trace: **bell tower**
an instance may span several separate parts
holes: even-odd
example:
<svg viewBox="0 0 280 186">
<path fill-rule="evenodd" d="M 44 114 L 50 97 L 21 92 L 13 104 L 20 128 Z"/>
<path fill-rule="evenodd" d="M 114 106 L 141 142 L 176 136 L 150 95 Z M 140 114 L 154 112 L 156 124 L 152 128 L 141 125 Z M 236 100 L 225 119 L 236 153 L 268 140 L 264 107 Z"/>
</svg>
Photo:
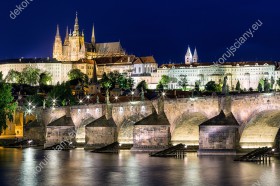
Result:
<svg viewBox="0 0 280 186">
<path fill-rule="evenodd" d="M 79 28 L 78 17 L 78 13 L 76 13 L 75 23 L 74 26 L 74 30 L 72 34 L 71 33 L 69 38 L 70 48 L 70 61 L 77 61 L 81 59 L 86 57 L 86 51 L 85 47 L 84 34 L 82 33 L 80 33 Z"/>
</svg>

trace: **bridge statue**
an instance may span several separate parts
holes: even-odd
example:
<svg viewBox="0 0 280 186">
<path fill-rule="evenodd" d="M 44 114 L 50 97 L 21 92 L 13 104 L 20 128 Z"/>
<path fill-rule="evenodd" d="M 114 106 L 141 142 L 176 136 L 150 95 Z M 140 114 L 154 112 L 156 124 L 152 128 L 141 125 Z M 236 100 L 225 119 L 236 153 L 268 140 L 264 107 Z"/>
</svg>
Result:
<svg viewBox="0 0 280 186">
<path fill-rule="evenodd" d="M 99 104 L 100 103 L 99 100 L 99 96 L 97 95 L 96 99 L 96 103 Z"/>
<path fill-rule="evenodd" d="M 228 90 L 227 83 L 227 76 L 225 76 L 224 79 L 222 88 L 222 92 L 223 94 L 227 94 L 228 92 L 227 88 Z"/>
<path fill-rule="evenodd" d="M 110 103 L 109 96 L 109 89 L 107 89 L 106 92 L 106 103 L 109 104 Z"/>
</svg>

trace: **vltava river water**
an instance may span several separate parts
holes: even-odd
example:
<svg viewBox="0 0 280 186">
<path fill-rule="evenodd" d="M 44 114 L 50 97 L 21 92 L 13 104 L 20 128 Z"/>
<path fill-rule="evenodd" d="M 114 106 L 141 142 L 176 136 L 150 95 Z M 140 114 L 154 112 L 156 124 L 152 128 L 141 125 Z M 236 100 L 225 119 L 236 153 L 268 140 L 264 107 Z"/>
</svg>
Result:
<svg viewBox="0 0 280 186">
<path fill-rule="evenodd" d="M 203 157 L 199 157 L 195 154 L 188 154 L 188 157 L 184 159 L 166 158 L 154 158 L 150 157 L 146 154 L 134 154 L 127 151 L 122 151 L 118 154 L 99 154 L 91 153 L 82 149 L 78 149 L 70 151 L 45 151 L 37 149 L 6 149 L 0 148 L 0 185 L 3 186 L 9 185 L 14 186 L 18 185 L 29 186 L 37 185 L 44 186 L 63 186 L 112 185 L 144 185 L 142 186 L 154 185 L 158 186 L 165 185 L 212 186 L 216 185 L 221 186 L 264 185 L 272 186 L 280 184 L 280 161 L 275 159 L 269 164 L 246 163 L 234 162 L 232 157 L 211 156 Z"/>
</svg>

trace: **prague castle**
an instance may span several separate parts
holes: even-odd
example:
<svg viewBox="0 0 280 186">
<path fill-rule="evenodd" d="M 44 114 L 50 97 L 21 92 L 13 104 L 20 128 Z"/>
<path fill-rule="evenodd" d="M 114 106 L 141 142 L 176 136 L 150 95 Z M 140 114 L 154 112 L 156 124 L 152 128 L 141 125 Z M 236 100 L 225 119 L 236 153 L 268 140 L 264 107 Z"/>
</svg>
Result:
<svg viewBox="0 0 280 186">
<path fill-rule="evenodd" d="M 92 31 L 91 42 L 86 42 L 84 33 L 80 31 L 78 18 L 78 14 L 76 14 L 73 32 L 67 28 L 65 37 L 63 43 L 58 25 L 53 45 L 53 58 L 39 59 L 20 59 L 0 60 L 0 68 L 5 78 L 10 70 L 21 71 L 28 66 L 40 69 L 43 72 L 49 72 L 53 77 L 50 83 L 54 85 L 68 80 L 68 74 L 71 69 L 79 69 L 85 74 L 92 78 L 94 65 L 96 63 L 97 74 L 100 78 L 103 73 L 118 72 L 134 79 L 135 86 L 140 82 L 144 80 L 146 81 L 150 89 L 155 89 L 161 79 L 162 75 L 167 75 L 173 79 L 168 85 L 168 89 L 177 89 L 181 88 L 178 84 L 182 77 L 186 77 L 190 88 L 194 87 L 196 82 L 199 82 L 202 89 L 207 82 L 212 81 L 219 83 L 226 77 L 229 85 L 229 89 L 233 90 L 239 80 L 241 89 L 257 89 L 258 84 L 261 79 L 276 80 L 280 78 L 280 66 L 278 62 L 264 62 L 260 61 L 252 62 L 227 62 L 218 66 L 213 63 L 205 62 L 200 62 L 196 47 L 193 54 L 189 46 L 185 55 L 184 63 L 177 64 L 173 63 L 168 64 L 164 64 L 159 67 L 153 56 L 138 57 L 134 55 L 128 55 L 122 47 L 120 42 L 97 43 L 96 40 L 94 26 Z"/>
<path fill-rule="evenodd" d="M 120 56 L 124 56 L 125 53 L 121 46 L 120 42 L 100 43 L 96 43 L 94 27 L 93 25 L 92 33 L 91 42 L 85 42 L 85 37 L 83 32 L 80 32 L 79 27 L 78 18 L 78 14 L 76 14 L 75 24 L 74 26 L 74 30 L 69 32 L 68 27 L 66 30 L 66 34 L 65 39 L 63 43 L 60 35 L 59 26 L 57 26 L 57 31 L 53 48 L 53 57 L 59 61 L 77 61 L 81 59 L 92 59 L 102 57 Z"/>
</svg>

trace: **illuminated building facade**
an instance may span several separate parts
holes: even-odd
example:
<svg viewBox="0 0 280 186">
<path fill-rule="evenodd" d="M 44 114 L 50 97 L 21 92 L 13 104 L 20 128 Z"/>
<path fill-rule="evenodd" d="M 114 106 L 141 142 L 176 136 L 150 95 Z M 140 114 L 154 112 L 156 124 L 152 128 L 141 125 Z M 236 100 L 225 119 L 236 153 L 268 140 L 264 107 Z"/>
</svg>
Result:
<svg viewBox="0 0 280 186">
<path fill-rule="evenodd" d="M 279 63 L 275 62 L 228 62 L 221 65 L 217 66 L 212 63 L 203 63 L 181 64 L 169 64 L 161 65 L 157 70 L 157 71 L 151 74 L 151 77 L 148 77 L 146 81 L 150 82 L 150 87 L 154 88 L 161 79 L 162 75 L 166 75 L 172 78 L 172 81 L 168 85 L 168 89 L 178 89 L 182 88 L 177 83 L 185 76 L 188 82 L 189 87 L 194 87 L 196 82 L 200 82 L 200 87 L 204 87 L 208 81 L 215 81 L 216 83 L 223 82 L 225 77 L 227 77 L 227 85 L 229 86 L 229 90 L 234 90 L 238 81 L 240 82 L 241 87 L 242 91 L 244 89 L 248 90 L 251 88 L 256 90 L 261 79 L 267 79 L 270 83 L 272 78 L 276 81 L 279 77 L 280 79 Z M 144 79 L 144 77 L 141 78 Z"/>
<path fill-rule="evenodd" d="M 96 43 L 94 25 L 92 31 L 91 42 L 85 42 L 85 37 L 83 31 L 81 32 L 79 28 L 78 14 L 76 14 L 75 24 L 73 32 L 67 28 L 65 38 L 63 44 L 60 34 L 59 26 L 57 26 L 57 30 L 53 47 L 53 57 L 59 61 L 77 61 L 81 59 L 93 59 L 101 57 L 121 56 L 125 56 L 126 54 L 121 45 L 120 42 L 98 43 Z"/>
</svg>

